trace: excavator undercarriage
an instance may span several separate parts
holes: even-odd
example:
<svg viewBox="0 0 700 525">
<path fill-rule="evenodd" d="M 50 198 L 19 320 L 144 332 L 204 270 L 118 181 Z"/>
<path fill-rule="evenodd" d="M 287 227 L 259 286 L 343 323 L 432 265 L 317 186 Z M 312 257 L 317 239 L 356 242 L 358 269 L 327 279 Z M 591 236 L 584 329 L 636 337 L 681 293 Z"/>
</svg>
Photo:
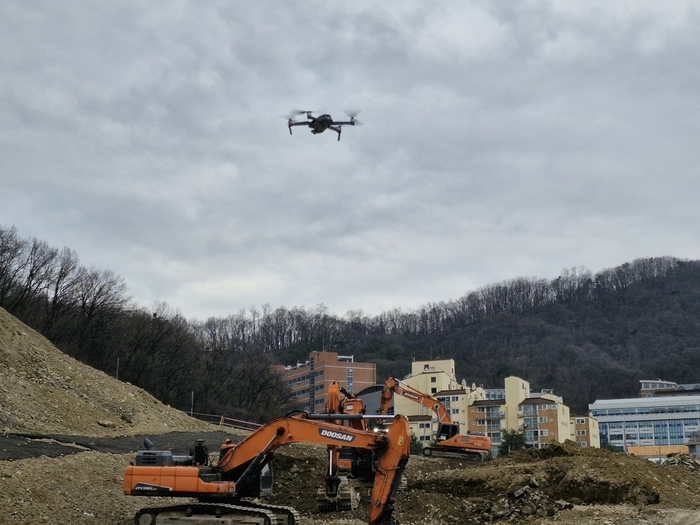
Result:
<svg viewBox="0 0 700 525">
<path fill-rule="evenodd" d="M 484 460 L 485 454 L 483 451 L 478 451 L 459 449 L 449 447 L 431 446 L 423 448 L 422 454 L 427 457 L 451 459 L 455 459 L 472 462 L 480 462 Z"/>
<path fill-rule="evenodd" d="M 172 525 L 297 525 L 300 521 L 297 511 L 290 507 L 267 505 L 245 501 L 239 501 L 235 503 L 210 503 L 202 502 L 164 507 L 144 508 L 137 512 L 134 519 L 134 525 L 153 525 L 164 523 Z"/>
</svg>

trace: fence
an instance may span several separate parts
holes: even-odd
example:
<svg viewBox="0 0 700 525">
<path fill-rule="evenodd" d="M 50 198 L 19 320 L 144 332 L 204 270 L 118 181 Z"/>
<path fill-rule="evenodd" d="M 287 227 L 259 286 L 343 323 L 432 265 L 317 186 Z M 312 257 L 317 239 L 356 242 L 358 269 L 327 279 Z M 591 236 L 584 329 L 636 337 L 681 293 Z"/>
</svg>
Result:
<svg viewBox="0 0 700 525">
<path fill-rule="evenodd" d="M 191 416 L 204 421 L 224 427 L 234 428 L 240 430 L 255 431 L 263 425 L 257 423 L 240 420 L 219 415 L 195 413 L 190 413 Z"/>
</svg>

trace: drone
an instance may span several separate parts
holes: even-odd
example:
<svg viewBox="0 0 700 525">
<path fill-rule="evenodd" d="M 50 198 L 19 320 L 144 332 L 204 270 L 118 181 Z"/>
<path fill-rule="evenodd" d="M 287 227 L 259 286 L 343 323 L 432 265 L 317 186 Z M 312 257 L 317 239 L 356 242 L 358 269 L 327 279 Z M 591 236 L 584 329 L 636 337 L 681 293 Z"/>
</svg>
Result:
<svg viewBox="0 0 700 525">
<path fill-rule="evenodd" d="M 359 111 L 347 111 L 346 114 L 350 117 L 350 121 L 334 121 L 332 117 L 328 114 L 323 114 L 317 117 L 312 116 L 313 111 L 299 110 L 294 110 L 288 120 L 288 124 L 290 135 L 292 135 L 292 126 L 308 126 L 311 130 L 311 134 L 319 134 L 324 132 L 325 130 L 330 129 L 338 133 L 338 142 L 341 136 L 342 126 L 349 125 L 353 126 L 362 124 L 354 118 Z M 307 120 L 303 121 L 297 121 L 293 120 L 293 115 L 305 114 Z"/>
</svg>

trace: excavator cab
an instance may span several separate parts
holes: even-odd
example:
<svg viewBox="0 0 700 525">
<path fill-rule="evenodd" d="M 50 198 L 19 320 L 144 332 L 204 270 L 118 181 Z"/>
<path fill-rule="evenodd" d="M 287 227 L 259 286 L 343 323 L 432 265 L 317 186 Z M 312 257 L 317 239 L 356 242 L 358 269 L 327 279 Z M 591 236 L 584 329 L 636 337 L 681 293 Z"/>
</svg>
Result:
<svg viewBox="0 0 700 525">
<path fill-rule="evenodd" d="M 442 441 L 448 440 L 459 434 L 459 425 L 441 423 L 439 426 L 437 435 L 436 440 L 438 443 Z"/>
<path fill-rule="evenodd" d="M 208 450 L 204 443 L 204 439 L 197 439 L 194 444 L 193 449 L 190 450 L 190 455 L 195 465 L 200 465 L 205 466 L 209 465 L 209 455 Z"/>
</svg>

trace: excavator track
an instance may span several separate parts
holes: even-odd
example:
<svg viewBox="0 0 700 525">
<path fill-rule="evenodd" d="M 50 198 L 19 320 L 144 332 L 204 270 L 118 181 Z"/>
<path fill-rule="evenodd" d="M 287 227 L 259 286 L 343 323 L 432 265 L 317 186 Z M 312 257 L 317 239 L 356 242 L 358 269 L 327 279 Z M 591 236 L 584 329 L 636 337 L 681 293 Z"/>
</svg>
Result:
<svg viewBox="0 0 700 525">
<path fill-rule="evenodd" d="M 158 525 L 166 523 L 172 525 L 298 525 L 300 519 L 297 511 L 289 507 L 278 506 L 244 501 L 240 501 L 235 504 L 225 503 L 206 503 L 200 502 L 189 504 L 141 509 L 134 517 L 134 525 Z"/>
<path fill-rule="evenodd" d="M 279 525 L 298 525 L 300 522 L 300 516 L 297 510 L 292 507 L 278 505 L 274 505 L 261 502 L 251 502 L 243 500 L 238 502 L 238 505 L 258 509 L 264 509 L 273 512 L 277 518 Z"/>
<path fill-rule="evenodd" d="M 483 456 L 481 452 L 465 450 L 464 451 L 443 447 L 425 447 L 423 450 L 423 455 L 427 457 L 450 459 L 455 459 L 472 462 L 483 462 Z"/>
</svg>

